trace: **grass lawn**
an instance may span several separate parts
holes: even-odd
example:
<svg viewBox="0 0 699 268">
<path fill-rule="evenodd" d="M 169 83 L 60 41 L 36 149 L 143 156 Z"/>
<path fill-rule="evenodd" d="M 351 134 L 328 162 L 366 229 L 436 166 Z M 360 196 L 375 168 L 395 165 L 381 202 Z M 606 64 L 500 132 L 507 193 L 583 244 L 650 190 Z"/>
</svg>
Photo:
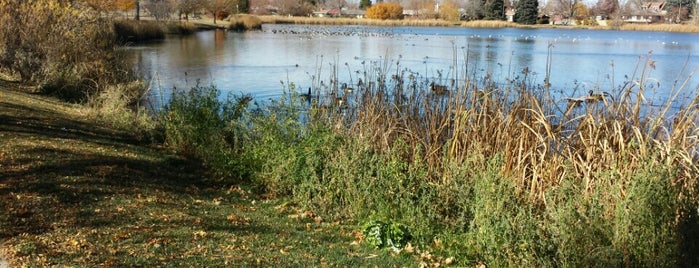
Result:
<svg viewBox="0 0 699 268">
<path fill-rule="evenodd" d="M 0 254 L 9 261 L 12 267 L 65 266 L 145 266 L 208 267 L 229 266 L 415 266 L 429 262 L 429 254 L 404 251 L 400 253 L 372 249 L 360 243 L 361 235 L 355 222 L 327 222 L 310 211 L 304 211 L 293 204 L 277 199 L 267 199 L 251 190 L 249 185 L 233 185 L 212 177 L 195 161 L 173 155 L 148 142 L 141 142 L 127 133 L 97 125 L 87 119 L 81 106 L 66 104 L 46 97 L 27 93 L 15 84 L 0 81 L 0 224 Z"/>
</svg>

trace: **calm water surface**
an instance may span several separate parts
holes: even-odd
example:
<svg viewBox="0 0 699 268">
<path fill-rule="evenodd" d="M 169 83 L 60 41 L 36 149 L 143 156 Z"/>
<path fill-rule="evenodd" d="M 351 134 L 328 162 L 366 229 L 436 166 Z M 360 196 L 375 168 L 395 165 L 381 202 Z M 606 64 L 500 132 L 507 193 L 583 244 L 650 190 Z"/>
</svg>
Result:
<svg viewBox="0 0 699 268">
<path fill-rule="evenodd" d="M 502 83 L 512 78 L 521 77 L 525 67 L 531 71 L 529 78 L 536 83 L 544 84 L 547 61 L 550 57 L 552 90 L 562 96 L 580 95 L 589 90 L 609 91 L 627 81 L 638 79 L 642 67 L 649 54 L 655 68 L 647 75 L 649 84 L 649 99 L 657 103 L 664 102 L 672 88 L 676 88 L 689 77 L 689 82 L 685 87 L 688 96 L 696 92 L 699 80 L 689 75 L 699 64 L 699 35 L 674 33 L 552 29 L 487 29 L 414 27 L 264 25 L 263 31 L 240 33 L 217 31 L 201 32 L 188 37 L 170 36 L 163 42 L 127 48 L 127 53 L 132 57 L 139 72 L 151 81 L 156 95 L 163 93 L 164 100 L 173 87 L 188 88 L 199 82 L 206 85 L 213 83 L 225 93 L 249 93 L 259 100 L 278 97 L 283 94 L 283 84 L 295 83 L 299 91 L 329 80 L 335 74 L 341 82 L 356 81 L 362 72 L 373 66 L 383 66 L 391 72 L 407 69 L 425 78 L 433 79 L 461 77 L 466 70 L 478 77 L 489 75 Z"/>
</svg>

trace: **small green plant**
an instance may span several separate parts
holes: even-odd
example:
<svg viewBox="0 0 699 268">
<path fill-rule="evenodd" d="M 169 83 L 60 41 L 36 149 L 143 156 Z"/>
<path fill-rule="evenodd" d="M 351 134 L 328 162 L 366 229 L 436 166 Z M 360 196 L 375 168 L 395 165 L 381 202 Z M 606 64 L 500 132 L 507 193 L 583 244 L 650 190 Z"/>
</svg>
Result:
<svg viewBox="0 0 699 268">
<path fill-rule="evenodd" d="M 396 250 L 401 249 L 406 246 L 408 242 L 412 239 L 412 237 L 408 229 L 405 225 L 393 221 L 389 219 L 387 220 L 382 220 L 372 219 L 363 225 L 362 230 L 366 242 L 373 247 L 378 249 L 387 248 Z"/>
<path fill-rule="evenodd" d="M 27 256 L 31 255 L 35 253 L 37 249 L 36 243 L 29 241 L 20 244 L 16 246 L 16 252 L 20 255 Z"/>
</svg>

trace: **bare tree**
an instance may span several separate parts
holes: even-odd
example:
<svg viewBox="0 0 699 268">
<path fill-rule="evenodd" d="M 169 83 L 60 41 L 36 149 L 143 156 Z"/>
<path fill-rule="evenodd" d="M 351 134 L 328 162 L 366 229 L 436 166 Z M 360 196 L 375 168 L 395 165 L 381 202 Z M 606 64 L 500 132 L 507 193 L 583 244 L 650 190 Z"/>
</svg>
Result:
<svg viewBox="0 0 699 268">
<path fill-rule="evenodd" d="M 598 0 L 598 1 L 594 9 L 595 13 L 598 15 L 608 16 L 612 16 L 619 8 L 619 4 L 618 0 Z"/>
<path fill-rule="evenodd" d="M 183 15 L 185 16 L 185 20 L 189 21 L 189 15 L 193 13 L 202 8 L 201 4 L 199 0 L 173 0 L 174 9 L 178 12 L 179 18 Z"/>
<path fill-rule="evenodd" d="M 465 7 L 464 5 L 465 10 L 464 14 L 463 14 L 467 20 L 475 20 L 482 19 L 483 17 L 484 8 L 483 1 L 481 0 L 466 0 Z"/>
<path fill-rule="evenodd" d="M 551 0 L 553 1 L 548 1 L 544 9 L 549 13 L 551 13 L 555 15 L 559 15 L 563 16 L 565 24 L 569 23 L 570 20 L 576 16 L 576 7 L 580 0 Z"/>
<path fill-rule="evenodd" d="M 164 0 L 151 0 L 147 1 L 142 1 L 143 7 L 157 20 L 165 19 L 169 18 L 172 11 L 172 6 L 170 1 Z"/>
<path fill-rule="evenodd" d="M 204 6 L 207 11 L 212 14 L 213 18 L 213 23 L 216 24 L 217 19 L 225 13 L 231 11 L 231 10 L 235 5 L 234 1 L 232 0 L 206 0 Z"/>
</svg>

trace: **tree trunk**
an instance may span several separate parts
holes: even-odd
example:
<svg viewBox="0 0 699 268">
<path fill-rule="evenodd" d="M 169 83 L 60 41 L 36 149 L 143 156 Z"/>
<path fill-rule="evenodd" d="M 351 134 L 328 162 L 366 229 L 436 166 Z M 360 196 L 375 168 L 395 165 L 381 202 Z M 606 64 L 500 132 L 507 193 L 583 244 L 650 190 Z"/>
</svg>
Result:
<svg viewBox="0 0 699 268">
<path fill-rule="evenodd" d="M 138 0 L 136 2 L 136 9 L 135 20 L 140 20 L 140 1 Z"/>
</svg>

